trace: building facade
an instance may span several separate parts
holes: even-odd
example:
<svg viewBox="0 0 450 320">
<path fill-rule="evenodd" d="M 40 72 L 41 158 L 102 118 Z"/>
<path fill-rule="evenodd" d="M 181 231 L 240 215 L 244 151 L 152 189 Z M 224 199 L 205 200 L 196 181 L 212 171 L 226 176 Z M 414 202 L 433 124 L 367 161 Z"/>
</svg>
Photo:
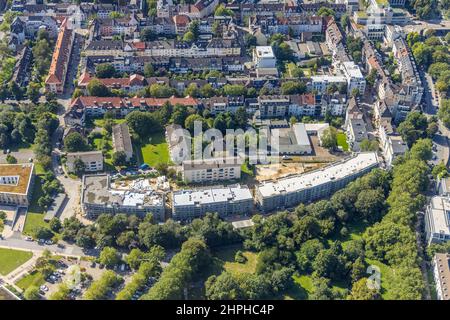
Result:
<svg viewBox="0 0 450 320">
<path fill-rule="evenodd" d="M 257 186 L 255 190 L 255 197 L 258 207 L 264 212 L 268 212 L 276 210 L 281 210 L 295 206 L 301 203 L 307 203 L 325 197 L 329 196 L 338 190 L 343 188 L 350 182 L 367 173 L 379 165 L 379 160 L 376 153 L 360 153 L 350 158 L 323 168 L 302 175 L 280 179 L 276 181 L 263 183 Z"/>
</svg>

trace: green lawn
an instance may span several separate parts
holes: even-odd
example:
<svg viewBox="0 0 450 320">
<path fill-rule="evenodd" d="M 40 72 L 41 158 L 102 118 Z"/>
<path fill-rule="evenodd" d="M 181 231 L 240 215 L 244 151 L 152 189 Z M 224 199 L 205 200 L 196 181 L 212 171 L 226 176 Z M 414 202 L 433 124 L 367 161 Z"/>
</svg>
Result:
<svg viewBox="0 0 450 320">
<path fill-rule="evenodd" d="M 165 139 L 165 136 L 163 132 L 154 134 L 148 139 L 148 143 L 142 145 L 138 145 L 135 147 L 138 161 L 140 164 L 145 163 L 153 167 L 160 163 L 170 164 L 170 159 L 168 145 Z"/>
<path fill-rule="evenodd" d="M 95 119 L 93 122 L 96 127 L 100 127 L 103 128 L 104 123 L 104 119 Z M 114 123 L 116 124 L 120 124 L 126 121 L 126 119 L 122 118 L 124 119 L 114 119 Z"/>
<path fill-rule="evenodd" d="M 381 275 L 381 294 L 384 300 L 391 300 L 392 298 L 390 290 L 390 282 L 391 282 L 394 270 L 389 266 L 381 262 L 375 260 L 367 259 L 366 257 L 366 262 L 370 265 L 374 265 L 378 267 L 379 267 Z"/>
<path fill-rule="evenodd" d="M 347 139 L 345 133 L 341 132 L 338 132 L 337 135 L 337 142 L 338 146 L 342 147 L 343 151 L 347 151 L 349 150 L 349 146 L 347 142 Z"/>
<path fill-rule="evenodd" d="M 227 271 L 237 276 L 248 273 L 254 273 L 256 269 L 257 258 L 258 256 L 256 253 L 248 251 L 244 251 L 241 246 L 230 246 L 228 247 L 222 248 L 214 253 L 214 255 L 217 259 L 223 270 Z M 239 263 L 235 262 L 235 255 L 238 250 L 241 250 L 246 258 L 247 258 L 247 262 L 243 263 Z"/>
<path fill-rule="evenodd" d="M 6 275 L 14 270 L 27 261 L 32 257 L 32 252 L 17 250 L 0 248 L 0 275 Z"/>
<path fill-rule="evenodd" d="M 23 290 L 26 290 L 29 286 L 34 285 L 39 287 L 45 283 L 45 280 L 41 272 L 34 271 L 29 274 L 25 276 L 15 283 L 17 286 Z"/>
<path fill-rule="evenodd" d="M 23 233 L 28 235 L 32 235 L 35 228 L 42 226 L 48 226 L 48 223 L 43 220 L 45 212 L 43 208 L 38 205 L 38 200 L 43 194 L 42 185 L 42 181 L 41 176 L 37 175 L 34 182 L 32 198 L 28 211 L 24 227 Z"/>
<path fill-rule="evenodd" d="M 103 135 L 101 138 L 95 138 L 93 141 L 93 147 L 97 150 L 101 151 L 104 149 L 108 151 L 104 154 L 104 160 L 106 169 L 113 169 L 114 167 L 112 163 L 112 156 L 114 152 L 114 150 L 112 144 L 112 138 L 108 136 Z"/>
</svg>

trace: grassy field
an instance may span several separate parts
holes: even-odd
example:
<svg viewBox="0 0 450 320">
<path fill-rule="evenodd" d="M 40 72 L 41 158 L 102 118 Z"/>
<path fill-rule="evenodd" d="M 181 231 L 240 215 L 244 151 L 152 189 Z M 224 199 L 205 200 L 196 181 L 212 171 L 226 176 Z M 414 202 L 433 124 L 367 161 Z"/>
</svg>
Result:
<svg viewBox="0 0 450 320">
<path fill-rule="evenodd" d="M 154 134 L 149 138 L 148 143 L 141 145 L 137 145 L 135 149 L 136 149 L 137 157 L 140 164 L 145 163 L 153 167 L 160 163 L 170 164 L 170 161 L 168 145 L 165 139 L 165 136 L 163 132 Z"/>
<path fill-rule="evenodd" d="M 337 137 L 337 142 L 338 146 L 342 147 L 343 151 L 348 151 L 349 149 L 349 145 L 348 145 L 345 133 L 341 132 L 338 132 Z"/>
<path fill-rule="evenodd" d="M 214 253 L 214 255 L 217 259 L 218 264 L 225 270 L 237 276 L 247 273 L 254 273 L 256 269 L 257 258 L 257 254 L 253 252 L 248 251 L 244 251 L 241 246 L 231 246 L 229 247 L 222 248 Z M 239 263 L 235 262 L 235 253 L 240 250 L 241 250 L 247 259 L 247 263 Z"/>
<path fill-rule="evenodd" d="M 112 158 L 112 156 L 114 152 L 112 144 L 112 138 L 104 135 L 100 138 L 94 138 L 93 142 L 95 149 L 101 151 L 105 148 L 107 151 L 104 157 L 105 167 L 107 169 L 113 169 Z"/>
<path fill-rule="evenodd" d="M 25 276 L 18 281 L 16 283 L 17 286 L 23 290 L 26 290 L 29 286 L 33 285 L 40 286 L 45 283 L 45 280 L 40 272 L 34 271 L 29 274 Z"/>
<path fill-rule="evenodd" d="M 389 266 L 381 262 L 375 260 L 367 259 L 366 257 L 366 262 L 370 265 L 374 265 L 378 267 L 380 269 L 381 277 L 381 294 L 383 298 L 383 299 L 388 300 L 392 299 L 391 297 L 390 284 L 393 274 L 394 270 Z"/>
<path fill-rule="evenodd" d="M 93 122 L 96 127 L 103 127 L 104 123 L 104 119 L 95 119 Z M 126 121 L 125 119 L 114 119 L 114 123 L 116 124 L 120 124 Z"/>
<path fill-rule="evenodd" d="M 28 209 L 27 217 L 25 223 L 23 233 L 28 235 L 32 235 L 33 231 L 36 227 L 43 226 L 48 226 L 48 223 L 43 220 L 45 211 L 43 208 L 38 205 L 38 200 L 43 194 L 42 185 L 42 181 L 41 177 L 37 175 L 35 181 L 33 188 L 32 200 Z"/>
<path fill-rule="evenodd" d="M 6 275 L 14 270 L 27 261 L 32 257 L 32 252 L 17 250 L 0 248 L 0 275 Z"/>
</svg>

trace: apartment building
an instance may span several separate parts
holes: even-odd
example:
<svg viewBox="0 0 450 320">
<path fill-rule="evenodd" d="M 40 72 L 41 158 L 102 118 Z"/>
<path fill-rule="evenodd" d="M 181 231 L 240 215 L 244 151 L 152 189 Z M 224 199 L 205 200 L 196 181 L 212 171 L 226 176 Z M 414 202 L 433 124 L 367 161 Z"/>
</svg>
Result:
<svg viewBox="0 0 450 320">
<path fill-rule="evenodd" d="M 199 106 L 199 102 L 195 99 L 190 97 L 182 98 L 171 97 L 169 98 L 134 98 L 106 97 L 81 96 L 72 101 L 70 109 L 64 116 L 65 124 L 70 126 L 79 125 L 84 125 L 86 117 L 102 117 L 106 111 L 111 111 L 115 113 L 116 117 L 125 117 L 129 112 L 136 111 L 155 111 L 162 107 L 165 103 L 169 103 L 173 106 L 178 104 L 188 107 L 188 106 L 197 108 Z"/>
<path fill-rule="evenodd" d="M 276 58 L 273 52 L 273 50 L 271 46 L 256 46 L 253 50 L 253 62 L 255 66 L 255 68 L 275 68 L 276 66 Z"/>
<path fill-rule="evenodd" d="M 165 194 L 155 192 L 144 188 L 118 189 L 111 186 L 110 176 L 105 174 L 100 175 L 84 175 L 82 181 L 81 202 L 83 214 L 90 219 L 94 219 L 103 213 L 110 214 L 133 214 L 141 216 L 152 215 L 157 222 L 163 222 L 165 219 Z"/>
<path fill-rule="evenodd" d="M 367 173 L 374 168 L 378 166 L 379 160 L 376 153 L 372 152 L 370 153 L 359 153 L 350 158 L 323 168 L 300 175 L 263 183 L 257 186 L 255 190 L 255 198 L 258 206 L 262 211 L 267 212 L 293 207 L 301 203 L 307 203 L 325 197 L 329 196 L 338 190 L 344 187 L 350 182 Z"/>
<path fill-rule="evenodd" d="M 358 101 L 353 97 L 350 101 L 346 112 L 345 125 L 347 140 L 352 151 L 356 152 L 360 151 L 360 144 L 363 140 L 368 139 L 368 137 L 366 125 L 363 119 L 363 114 L 358 105 Z"/>
<path fill-rule="evenodd" d="M 302 95 L 293 95 L 289 96 L 290 102 L 288 109 L 288 114 L 299 117 L 302 116 L 314 116 L 321 111 L 317 107 L 315 95 L 311 94 L 304 94 Z"/>
<path fill-rule="evenodd" d="M 73 30 L 68 29 L 67 24 L 67 19 L 65 19 L 62 24 L 60 28 L 56 42 L 48 75 L 45 81 L 45 87 L 47 92 L 57 93 L 59 94 L 63 93 L 68 68 L 74 40 L 74 34 Z"/>
<path fill-rule="evenodd" d="M 34 180 L 34 166 L 31 162 L 26 164 L 0 164 L 0 204 L 12 206 L 28 206 L 30 203 L 32 195 Z"/>
<path fill-rule="evenodd" d="M 236 179 L 240 179 L 241 175 L 241 168 L 242 162 L 240 158 L 236 157 L 231 157 L 229 158 L 218 158 L 195 160 L 186 160 L 182 162 L 181 171 L 183 181 L 187 183 L 199 183 L 231 180 Z"/>
<path fill-rule="evenodd" d="M 343 38 L 343 36 L 339 29 L 339 27 L 333 17 L 332 19 L 330 19 L 327 25 L 325 33 L 325 37 L 326 43 L 331 52 L 335 52 L 340 44 L 342 44 Z"/>
<path fill-rule="evenodd" d="M 126 78 L 98 78 L 97 80 L 110 89 L 122 90 L 128 93 L 132 93 L 142 89 L 147 85 L 146 79 L 141 75 L 137 74 L 133 74 Z M 94 78 L 88 72 L 84 72 L 80 77 L 78 81 L 78 87 L 87 93 L 87 87 L 90 81 Z"/>
<path fill-rule="evenodd" d="M 317 76 L 313 76 L 312 75 L 311 80 L 308 84 L 311 90 L 315 91 L 319 94 L 323 94 L 327 92 L 327 89 L 331 86 L 338 87 L 338 88 L 342 85 L 348 86 L 348 81 L 346 77 L 345 76 L 317 75 Z"/>
<path fill-rule="evenodd" d="M 358 65 L 357 65 L 352 61 L 347 62 L 343 62 L 341 65 L 341 70 L 346 78 L 347 80 L 347 91 L 350 95 L 354 89 L 357 89 L 362 96 L 365 91 L 366 85 L 366 81 Z"/>
<path fill-rule="evenodd" d="M 401 86 L 406 96 L 405 102 L 410 102 L 414 104 L 419 104 L 422 98 L 424 90 L 422 84 L 414 59 L 408 47 L 406 41 L 400 37 L 393 41 L 392 51 L 397 62 L 402 78 Z"/>
<path fill-rule="evenodd" d="M 438 300 L 450 300 L 450 254 L 440 253 L 436 253 L 433 259 L 433 271 L 434 279 L 436 287 L 436 291 Z"/>
<path fill-rule="evenodd" d="M 83 162 L 85 171 L 90 172 L 103 171 L 103 155 L 101 151 L 89 151 L 87 152 L 79 152 L 67 153 L 66 165 L 69 172 L 74 172 L 75 164 L 75 160 L 79 159 Z"/>
<path fill-rule="evenodd" d="M 285 96 L 279 95 L 281 96 L 258 96 L 259 109 L 261 118 L 284 117 L 289 109 L 290 101 L 289 96 Z"/>
<path fill-rule="evenodd" d="M 250 214 L 253 210 L 254 206 L 252 195 L 247 186 L 238 185 L 226 186 L 228 187 L 216 186 L 212 188 L 193 190 L 187 190 L 177 191 L 172 193 L 172 218 L 175 220 L 190 221 L 196 218 L 202 217 L 208 213 L 217 213 L 222 217 L 234 215 Z"/>
<path fill-rule="evenodd" d="M 250 26 L 255 28 L 260 27 L 263 33 L 269 35 L 278 33 L 287 35 L 290 34 L 297 37 L 303 34 L 308 34 L 323 33 L 323 18 L 319 16 L 293 15 L 286 17 L 277 16 L 273 13 L 271 16 L 263 15 L 257 15 L 249 18 L 250 22 L 249 21 Z"/>
<path fill-rule="evenodd" d="M 128 126 L 126 122 L 120 124 L 114 125 L 112 129 L 112 140 L 113 144 L 114 152 L 124 152 L 126 156 L 126 161 L 130 161 L 133 156 L 133 149 L 131 137 Z"/>
<path fill-rule="evenodd" d="M 450 240 L 450 198 L 447 196 L 433 196 L 431 200 L 426 209 L 425 214 L 425 229 L 427 242 L 428 244 L 444 242 Z"/>
</svg>

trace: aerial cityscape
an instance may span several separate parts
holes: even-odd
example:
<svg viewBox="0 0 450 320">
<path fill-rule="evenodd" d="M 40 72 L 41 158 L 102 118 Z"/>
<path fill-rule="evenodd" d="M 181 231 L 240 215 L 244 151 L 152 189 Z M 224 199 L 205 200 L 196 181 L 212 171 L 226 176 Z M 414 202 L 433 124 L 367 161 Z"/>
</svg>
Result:
<svg viewBox="0 0 450 320">
<path fill-rule="evenodd" d="M 0 300 L 450 300 L 450 0 L 0 0 Z"/>
</svg>

